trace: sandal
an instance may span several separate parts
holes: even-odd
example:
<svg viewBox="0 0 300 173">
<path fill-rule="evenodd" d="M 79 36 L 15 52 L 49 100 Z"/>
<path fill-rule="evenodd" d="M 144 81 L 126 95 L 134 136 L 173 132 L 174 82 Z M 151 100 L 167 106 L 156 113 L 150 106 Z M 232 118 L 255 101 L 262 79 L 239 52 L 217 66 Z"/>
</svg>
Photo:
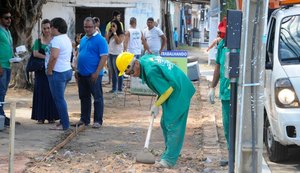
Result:
<svg viewBox="0 0 300 173">
<path fill-rule="evenodd" d="M 48 124 L 54 124 L 55 122 L 55 120 L 48 120 Z"/>
<path fill-rule="evenodd" d="M 84 122 L 80 120 L 81 121 L 79 121 L 75 123 L 71 124 L 71 126 L 76 127 L 78 127 L 85 124 Z"/>
<path fill-rule="evenodd" d="M 37 124 L 44 124 L 44 120 L 39 120 L 38 119 Z"/>
</svg>

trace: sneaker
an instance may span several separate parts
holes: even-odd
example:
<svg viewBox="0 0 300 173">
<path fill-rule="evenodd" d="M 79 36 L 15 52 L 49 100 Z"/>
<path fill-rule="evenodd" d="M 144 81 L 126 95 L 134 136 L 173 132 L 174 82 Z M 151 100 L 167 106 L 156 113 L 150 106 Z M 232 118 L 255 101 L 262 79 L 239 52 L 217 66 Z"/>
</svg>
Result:
<svg viewBox="0 0 300 173">
<path fill-rule="evenodd" d="M 124 95 L 124 92 L 122 91 L 118 91 L 117 94 L 120 95 Z"/>
<path fill-rule="evenodd" d="M 111 90 L 106 93 L 115 93 L 116 91 Z"/>
<path fill-rule="evenodd" d="M 97 122 L 93 124 L 92 128 L 100 128 L 101 126 L 101 124 Z"/>
</svg>

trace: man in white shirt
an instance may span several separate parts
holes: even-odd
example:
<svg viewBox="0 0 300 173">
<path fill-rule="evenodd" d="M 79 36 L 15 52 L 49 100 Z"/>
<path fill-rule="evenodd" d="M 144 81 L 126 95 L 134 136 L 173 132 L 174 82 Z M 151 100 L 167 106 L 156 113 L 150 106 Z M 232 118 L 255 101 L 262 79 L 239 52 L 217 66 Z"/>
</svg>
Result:
<svg viewBox="0 0 300 173">
<path fill-rule="evenodd" d="M 163 32 L 160 28 L 154 26 L 154 19 L 151 17 L 147 19 L 147 25 L 148 27 L 144 29 L 143 33 L 147 43 L 149 47 L 149 50 L 144 53 L 151 54 L 160 55 L 166 43 L 167 38 L 166 37 Z"/>
<path fill-rule="evenodd" d="M 136 19 L 135 17 L 131 17 L 130 20 L 130 28 L 126 31 L 125 35 L 124 48 L 124 52 L 127 51 L 134 54 L 136 59 L 139 59 L 141 55 L 142 51 L 142 43 L 144 46 L 144 50 L 149 51 L 149 48 L 141 31 L 141 30 L 136 28 L 136 23 L 137 25 Z"/>
</svg>

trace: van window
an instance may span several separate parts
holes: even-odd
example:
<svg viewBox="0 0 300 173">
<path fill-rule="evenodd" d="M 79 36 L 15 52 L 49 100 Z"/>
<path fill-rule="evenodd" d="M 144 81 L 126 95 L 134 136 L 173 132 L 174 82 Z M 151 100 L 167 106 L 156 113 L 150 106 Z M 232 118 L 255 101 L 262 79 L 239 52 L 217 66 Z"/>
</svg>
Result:
<svg viewBox="0 0 300 173">
<path fill-rule="evenodd" d="M 276 20 L 274 17 L 272 17 L 269 25 L 268 36 L 267 41 L 267 45 L 266 50 L 267 48 L 266 60 L 266 64 L 270 63 L 271 65 L 273 61 L 274 44 L 275 38 L 274 40 L 275 36 Z"/>
<path fill-rule="evenodd" d="M 300 63 L 300 15 L 296 15 L 298 16 L 289 16 L 282 19 L 281 24 L 280 30 L 279 45 L 278 53 L 280 62 L 283 64 L 289 64 Z"/>
</svg>

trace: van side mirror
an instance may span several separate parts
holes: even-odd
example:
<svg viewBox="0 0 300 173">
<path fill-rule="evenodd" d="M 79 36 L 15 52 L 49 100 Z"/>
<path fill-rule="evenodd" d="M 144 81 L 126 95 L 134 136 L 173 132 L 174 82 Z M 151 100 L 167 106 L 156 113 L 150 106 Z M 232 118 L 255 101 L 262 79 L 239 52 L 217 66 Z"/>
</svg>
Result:
<svg viewBox="0 0 300 173">
<path fill-rule="evenodd" d="M 273 69 L 273 65 L 272 62 L 266 62 L 265 67 L 266 70 L 272 70 Z"/>
</svg>

